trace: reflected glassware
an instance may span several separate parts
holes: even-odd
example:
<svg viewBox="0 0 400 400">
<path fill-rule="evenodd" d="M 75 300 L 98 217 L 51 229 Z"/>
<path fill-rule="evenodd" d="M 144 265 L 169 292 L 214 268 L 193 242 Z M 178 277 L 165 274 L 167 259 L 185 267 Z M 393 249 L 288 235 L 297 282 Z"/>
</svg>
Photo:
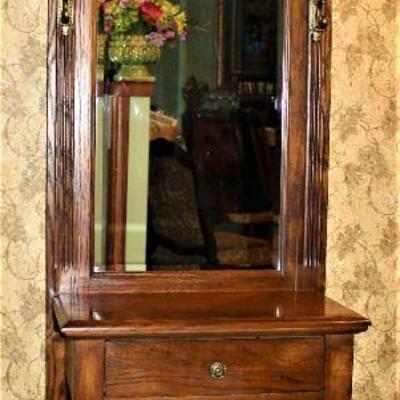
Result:
<svg viewBox="0 0 400 400">
<path fill-rule="evenodd" d="M 218 114 L 226 115 L 226 114 L 238 109 L 239 103 L 238 97 L 233 91 L 227 90 L 216 90 L 208 93 L 205 98 L 202 106 L 200 110 L 203 113 L 218 112 Z"/>
</svg>

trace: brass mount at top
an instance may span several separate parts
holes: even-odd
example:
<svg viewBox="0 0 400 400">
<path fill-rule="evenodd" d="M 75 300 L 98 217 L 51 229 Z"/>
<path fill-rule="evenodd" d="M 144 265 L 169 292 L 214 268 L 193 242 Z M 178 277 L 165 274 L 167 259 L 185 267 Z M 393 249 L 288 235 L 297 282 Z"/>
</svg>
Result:
<svg viewBox="0 0 400 400">
<path fill-rule="evenodd" d="M 310 0 L 309 17 L 309 27 L 311 36 L 314 42 L 320 42 L 328 26 L 327 11 L 327 4 L 326 0 Z"/>
</svg>

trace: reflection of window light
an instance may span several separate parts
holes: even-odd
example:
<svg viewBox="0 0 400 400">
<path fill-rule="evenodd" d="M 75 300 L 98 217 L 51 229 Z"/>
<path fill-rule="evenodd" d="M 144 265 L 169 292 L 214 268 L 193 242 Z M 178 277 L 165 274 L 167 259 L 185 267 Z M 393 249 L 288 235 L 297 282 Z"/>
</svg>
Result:
<svg viewBox="0 0 400 400">
<path fill-rule="evenodd" d="M 141 111 L 139 106 L 136 104 L 134 104 L 133 109 L 134 116 L 136 116 L 140 115 Z"/>
</svg>

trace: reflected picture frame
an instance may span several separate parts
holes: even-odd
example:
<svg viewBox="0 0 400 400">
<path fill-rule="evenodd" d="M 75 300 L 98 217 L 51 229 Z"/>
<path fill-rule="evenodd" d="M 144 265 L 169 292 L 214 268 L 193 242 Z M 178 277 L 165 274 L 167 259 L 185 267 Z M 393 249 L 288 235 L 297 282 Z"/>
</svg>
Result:
<svg viewBox="0 0 400 400">
<path fill-rule="evenodd" d="M 217 52 L 218 74 L 217 80 L 219 88 L 227 88 L 240 81 L 272 81 L 276 79 L 276 69 L 277 55 L 270 57 L 271 49 L 277 46 L 277 40 L 280 23 L 279 18 L 281 6 L 280 1 L 262 0 L 217 0 L 218 12 L 218 25 Z M 279 28 L 274 32 L 269 32 L 270 26 Z M 278 24 L 271 24 L 272 19 L 278 20 Z M 270 7 L 265 7 L 266 3 L 270 3 Z M 265 47 L 259 44 L 265 42 Z"/>
</svg>

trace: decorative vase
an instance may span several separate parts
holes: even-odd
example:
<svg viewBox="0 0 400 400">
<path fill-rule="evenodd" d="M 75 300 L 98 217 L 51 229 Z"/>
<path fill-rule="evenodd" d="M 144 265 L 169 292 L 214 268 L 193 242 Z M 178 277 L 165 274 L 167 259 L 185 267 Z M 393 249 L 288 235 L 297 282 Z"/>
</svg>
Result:
<svg viewBox="0 0 400 400">
<path fill-rule="evenodd" d="M 155 77 L 148 71 L 148 66 L 157 62 L 160 58 L 162 53 L 161 49 L 155 46 L 147 39 L 145 35 L 132 34 L 130 35 L 118 35 L 111 38 L 109 49 L 109 57 L 112 62 L 120 64 L 120 68 L 114 79 L 117 81 L 134 81 L 155 82 Z"/>
</svg>

